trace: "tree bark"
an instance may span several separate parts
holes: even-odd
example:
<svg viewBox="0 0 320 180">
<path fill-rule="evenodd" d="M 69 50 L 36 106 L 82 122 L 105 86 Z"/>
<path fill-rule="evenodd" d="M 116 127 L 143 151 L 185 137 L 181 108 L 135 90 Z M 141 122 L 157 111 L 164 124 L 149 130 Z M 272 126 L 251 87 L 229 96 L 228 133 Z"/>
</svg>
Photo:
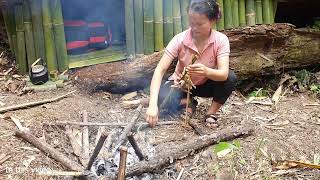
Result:
<svg viewBox="0 0 320 180">
<path fill-rule="evenodd" d="M 281 73 L 285 69 L 289 69 L 319 64 L 320 56 L 320 33 L 308 32 L 302 29 L 295 29 L 293 25 L 287 24 L 273 24 L 271 25 L 259 25 L 228 30 L 224 32 L 229 38 L 231 48 L 230 61 L 230 68 L 234 70 L 240 79 L 247 79 L 251 77 Z M 123 93 L 145 88 L 150 84 L 153 72 L 158 62 L 162 56 L 163 52 L 158 52 L 151 55 L 136 59 L 132 61 L 125 61 L 98 65 L 81 69 L 74 74 L 78 83 L 92 91 L 105 90 L 114 93 Z M 169 69 L 167 76 L 174 72 L 175 63 L 173 63 Z"/>
<path fill-rule="evenodd" d="M 171 160 L 175 160 L 184 158 L 190 155 L 199 150 L 222 141 L 227 141 L 243 136 L 247 136 L 252 134 L 253 130 L 245 127 L 240 126 L 233 128 L 227 128 L 210 135 L 201 136 L 195 139 L 191 139 L 184 143 L 180 145 L 173 147 L 171 146 L 167 149 L 160 152 L 154 157 L 147 161 L 143 161 L 139 162 L 128 168 L 127 174 L 126 175 L 127 177 L 139 175 L 150 172 L 154 172 L 169 164 Z"/>
</svg>

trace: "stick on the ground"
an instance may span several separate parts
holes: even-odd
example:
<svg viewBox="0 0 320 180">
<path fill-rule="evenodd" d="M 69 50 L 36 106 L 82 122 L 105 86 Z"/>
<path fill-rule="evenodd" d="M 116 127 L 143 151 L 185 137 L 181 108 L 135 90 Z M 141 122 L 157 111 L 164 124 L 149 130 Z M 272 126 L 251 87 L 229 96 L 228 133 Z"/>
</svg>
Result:
<svg viewBox="0 0 320 180">
<path fill-rule="evenodd" d="M 120 160 L 119 164 L 118 175 L 117 180 L 125 180 L 126 168 L 126 163 L 128 150 L 127 147 L 123 146 L 121 146 L 120 149 Z"/>
<path fill-rule="evenodd" d="M 62 164 L 64 166 L 69 170 L 76 171 L 82 171 L 83 169 L 78 163 L 74 162 L 71 160 L 66 156 L 60 152 L 55 149 L 50 145 L 45 142 L 41 141 L 30 133 L 31 132 L 16 130 L 15 132 L 17 136 L 22 138 L 39 149 L 40 150 L 46 153 L 51 157 Z"/>
<path fill-rule="evenodd" d="M 198 151 L 209 146 L 217 143 L 223 141 L 228 141 L 239 137 L 251 135 L 253 130 L 244 126 L 240 126 L 235 128 L 227 128 L 217 132 L 209 135 L 201 136 L 195 139 L 191 139 L 180 145 L 167 147 L 169 149 L 164 150 L 154 157 L 147 161 L 142 161 L 135 164 L 128 169 L 126 176 L 129 177 L 144 174 L 142 173 L 154 172 L 158 170 L 166 165 L 170 164 L 170 160 L 174 159 L 175 160 L 179 159 L 184 158 L 196 151 Z"/>
<path fill-rule="evenodd" d="M 0 165 L 1 165 L 9 159 L 12 157 L 10 155 L 2 154 L 0 156 Z"/>
<path fill-rule="evenodd" d="M 139 106 L 136 111 L 138 112 L 136 114 L 125 128 L 119 138 L 116 143 L 116 146 L 112 153 L 113 155 L 116 152 L 117 148 L 121 146 L 122 144 L 126 139 L 128 134 L 129 134 L 136 123 L 140 116 L 142 108 L 142 105 L 139 105 Z"/>
<path fill-rule="evenodd" d="M 27 103 L 16 105 L 0 108 L 0 113 L 4 113 L 10 111 L 32 107 L 44 104 L 58 101 L 66 97 L 75 92 L 76 91 L 73 91 L 68 93 L 54 98 L 38 101 Z"/>
<path fill-rule="evenodd" d="M 74 154 L 79 157 L 80 157 L 81 153 L 81 146 L 76 140 L 72 132 L 72 130 L 69 126 L 68 124 L 66 127 L 65 125 L 65 132 L 67 136 L 68 137 L 70 142 L 73 149 Z"/>
<path fill-rule="evenodd" d="M 86 175 L 82 172 L 72 171 L 45 171 L 41 172 L 40 170 L 39 175 L 48 176 L 69 176 L 78 177 Z"/>
<path fill-rule="evenodd" d="M 103 146 L 106 139 L 107 139 L 108 135 L 106 132 L 103 132 L 100 137 L 96 146 L 91 156 L 88 164 L 86 169 L 89 170 L 90 170 L 92 166 L 94 161 L 98 155 L 100 151 Z"/>
<path fill-rule="evenodd" d="M 82 132 L 83 132 L 82 139 L 82 152 L 83 158 L 86 164 L 88 163 L 89 159 L 89 134 L 88 127 L 86 126 L 84 126 Z M 83 111 L 82 115 L 83 117 L 83 122 L 86 123 L 88 122 L 88 115 L 87 111 Z"/>
<path fill-rule="evenodd" d="M 129 133 L 127 137 L 130 143 L 134 150 L 140 161 L 144 160 L 144 157 L 141 150 L 140 149 L 132 133 Z"/>
<path fill-rule="evenodd" d="M 176 180 L 180 180 L 183 174 L 184 170 L 184 168 L 182 168 Z"/>
<path fill-rule="evenodd" d="M 118 127 L 125 127 L 129 124 L 125 123 L 104 123 L 88 122 L 86 123 L 82 122 L 78 122 L 62 121 L 58 121 L 53 124 L 58 125 L 63 125 L 63 126 L 67 125 L 80 126 L 101 126 Z M 159 122 L 156 124 L 157 126 L 166 125 L 170 125 L 179 124 L 179 122 L 177 121 L 162 121 L 164 122 Z M 144 122 L 140 122 L 142 123 L 137 123 L 137 126 L 143 125 L 144 126 L 149 126 L 149 124 Z"/>
</svg>

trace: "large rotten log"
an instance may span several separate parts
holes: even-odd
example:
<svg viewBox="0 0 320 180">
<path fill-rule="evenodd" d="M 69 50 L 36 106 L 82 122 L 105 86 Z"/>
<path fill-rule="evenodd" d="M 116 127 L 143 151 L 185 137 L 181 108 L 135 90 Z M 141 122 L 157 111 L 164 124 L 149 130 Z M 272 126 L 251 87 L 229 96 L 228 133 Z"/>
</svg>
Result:
<svg viewBox="0 0 320 180">
<path fill-rule="evenodd" d="M 272 25 L 260 25 L 229 30 L 224 32 L 229 38 L 231 47 L 230 63 L 231 69 L 234 69 L 240 79 L 245 79 L 250 77 L 280 73 L 284 69 L 288 69 L 319 64 L 320 56 L 320 32 L 309 32 L 302 29 L 295 29 L 293 25 L 287 24 L 274 24 Z M 130 61 L 126 61 L 97 65 L 81 69 L 75 73 L 76 79 L 78 83 L 87 87 L 92 90 L 104 90 L 121 93 L 133 90 L 141 89 L 149 85 L 151 80 L 153 71 L 162 55 L 163 51 Z M 173 64 L 168 72 L 172 72 L 174 68 Z"/>
<path fill-rule="evenodd" d="M 223 141 L 228 141 L 237 138 L 250 135 L 252 134 L 253 130 L 249 128 L 242 126 L 232 128 L 227 128 L 217 132 L 210 135 L 201 136 L 195 139 L 191 139 L 181 145 L 173 146 L 168 147 L 168 149 L 162 151 L 154 157 L 147 161 L 143 161 L 139 162 L 128 168 L 126 175 L 128 177 L 133 176 L 140 175 L 144 173 L 148 173 L 155 172 L 167 165 L 174 160 L 180 159 L 184 158 L 193 153 L 209 146 L 217 143 Z"/>
</svg>

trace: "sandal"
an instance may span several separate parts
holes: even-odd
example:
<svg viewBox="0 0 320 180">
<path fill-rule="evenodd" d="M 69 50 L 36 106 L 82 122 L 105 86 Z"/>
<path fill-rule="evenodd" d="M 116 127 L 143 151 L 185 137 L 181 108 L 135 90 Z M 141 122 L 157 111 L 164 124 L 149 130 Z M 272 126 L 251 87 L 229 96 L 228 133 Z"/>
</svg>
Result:
<svg viewBox="0 0 320 180">
<path fill-rule="evenodd" d="M 218 120 L 217 116 L 214 114 L 207 114 L 209 115 L 205 115 L 204 120 L 204 121 L 206 125 L 206 126 L 213 127 L 219 127 Z"/>
</svg>

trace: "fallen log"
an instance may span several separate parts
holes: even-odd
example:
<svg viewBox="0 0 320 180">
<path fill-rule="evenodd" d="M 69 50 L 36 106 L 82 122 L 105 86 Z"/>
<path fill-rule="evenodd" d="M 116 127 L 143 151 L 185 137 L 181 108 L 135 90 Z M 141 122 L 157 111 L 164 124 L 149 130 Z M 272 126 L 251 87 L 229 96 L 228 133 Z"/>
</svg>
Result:
<svg viewBox="0 0 320 180">
<path fill-rule="evenodd" d="M 36 106 L 48 103 L 50 103 L 58 101 L 70 95 L 71 94 L 72 94 L 76 91 L 73 91 L 68 93 L 54 98 L 48 99 L 43 100 L 34 102 L 27 103 L 16 105 L 11 106 L 7 107 L 0 108 L 0 113 L 4 113 L 10 111 L 18 110 L 19 109 L 23 109 Z"/>
<path fill-rule="evenodd" d="M 66 156 L 52 147 L 52 146 L 40 140 L 34 136 L 29 132 L 28 131 L 24 131 L 16 130 L 15 132 L 16 136 L 17 136 L 23 139 L 33 145 L 40 150 L 46 153 L 51 157 L 62 164 L 65 167 L 69 170 L 76 171 L 83 171 L 83 169 L 78 163 L 74 162 L 71 160 Z"/>
<path fill-rule="evenodd" d="M 251 135 L 254 129 L 247 128 L 243 126 L 232 128 L 227 128 L 210 135 L 201 136 L 195 139 L 192 139 L 180 145 L 173 147 L 171 146 L 167 149 L 162 151 L 156 156 L 147 161 L 143 161 L 139 162 L 128 168 L 126 176 L 128 177 L 135 176 L 150 172 L 154 172 L 160 169 L 169 164 L 172 159 L 175 160 L 184 158 L 193 153 L 209 146 L 217 143 L 221 141 L 228 141 L 237 138 L 245 136 Z"/>
<path fill-rule="evenodd" d="M 277 74 L 281 73 L 284 69 L 299 68 L 312 65 L 319 64 L 320 56 L 320 49 L 319 45 L 320 39 L 320 33 L 312 33 L 302 29 L 295 29 L 293 25 L 287 24 L 274 24 L 270 25 L 259 25 L 228 30 L 224 32 L 229 38 L 231 48 L 230 61 L 230 66 L 236 73 L 239 79 L 244 79 L 264 75 Z M 153 72 L 163 52 L 158 52 L 151 55 L 136 59 L 132 61 L 124 61 L 98 65 L 91 67 L 83 68 L 77 71 L 74 75 L 78 84 L 88 88 L 92 91 L 104 90 L 114 93 L 123 93 L 135 91 L 149 86 Z M 171 65 L 167 77 L 174 69 L 174 64 Z"/>
</svg>

